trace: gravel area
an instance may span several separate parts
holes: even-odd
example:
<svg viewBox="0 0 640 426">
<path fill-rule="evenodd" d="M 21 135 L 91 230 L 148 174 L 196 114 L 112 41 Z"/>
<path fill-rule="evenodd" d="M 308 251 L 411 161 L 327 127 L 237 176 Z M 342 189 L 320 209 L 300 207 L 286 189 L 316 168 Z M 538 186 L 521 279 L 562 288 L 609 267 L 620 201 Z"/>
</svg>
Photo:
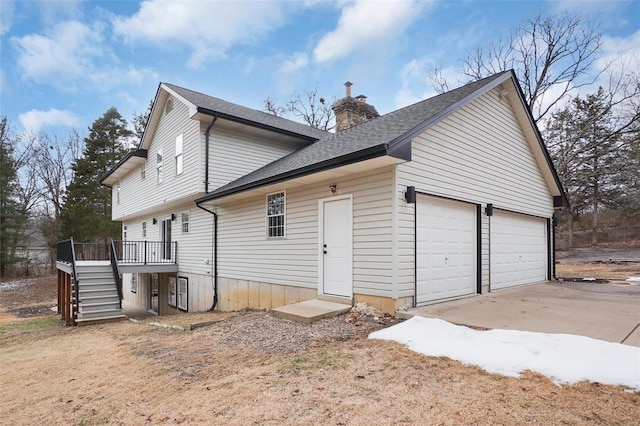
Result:
<svg viewBox="0 0 640 426">
<path fill-rule="evenodd" d="M 222 332 L 219 338 L 220 343 L 233 347 L 241 347 L 266 353 L 297 353 L 332 342 L 346 341 L 354 338 L 365 337 L 372 332 L 397 323 L 403 320 L 387 316 L 377 316 L 354 313 L 344 314 L 331 318 L 317 321 L 310 324 L 290 321 L 270 316 L 263 311 L 259 311 L 228 319 L 216 325 L 222 328 Z"/>
</svg>

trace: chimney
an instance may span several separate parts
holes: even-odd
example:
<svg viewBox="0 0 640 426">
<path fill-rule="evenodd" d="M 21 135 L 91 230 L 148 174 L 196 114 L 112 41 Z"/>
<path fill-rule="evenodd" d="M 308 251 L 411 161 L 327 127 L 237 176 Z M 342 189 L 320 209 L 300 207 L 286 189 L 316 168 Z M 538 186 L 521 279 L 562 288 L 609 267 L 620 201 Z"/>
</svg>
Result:
<svg viewBox="0 0 640 426">
<path fill-rule="evenodd" d="M 354 84 L 348 81 L 345 83 L 344 84 L 346 89 L 345 91 L 346 93 L 345 97 L 351 97 L 351 86 Z"/>
<path fill-rule="evenodd" d="M 332 107 L 336 118 L 336 124 L 335 129 L 337 133 L 372 119 L 379 117 L 377 110 L 373 106 L 366 103 L 366 96 L 360 95 L 355 98 L 351 97 L 351 89 L 352 83 L 348 81 L 344 84 L 346 88 L 345 93 L 345 97 L 336 101 Z"/>
</svg>

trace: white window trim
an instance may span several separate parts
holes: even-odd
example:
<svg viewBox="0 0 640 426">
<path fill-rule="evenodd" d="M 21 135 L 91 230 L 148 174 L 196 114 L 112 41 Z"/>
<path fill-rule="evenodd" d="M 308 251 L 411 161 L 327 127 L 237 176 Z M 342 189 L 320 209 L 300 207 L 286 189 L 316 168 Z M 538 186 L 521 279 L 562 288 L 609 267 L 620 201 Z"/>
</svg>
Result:
<svg viewBox="0 0 640 426">
<path fill-rule="evenodd" d="M 169 276 L 168 279 L 168 305 L 172 307 L 177 307 L 177 277 L 173 276 Z"/>
<path fill-rule="evenodd" d="M 180 217 L 180 222 L 181 226 L 180 227 L 182 233 L 189 233 L 191 229 L 190 224 L 190 210 L 185 211 L 181 212 Z M 184 227 L 185 223 L 187 225 L 187 229 L 185 232 Z M 184 218 L 185 214 L 187 219 L 185 222 Z"/>
<path fill-rule="evenodd" d="M 157 183 L 160 184 L 163 182 L 163 165 L 164 161 L 163 150 L 159 149 L 156 155 L 156 165 L 157 179 Z M 159 157 L 160 161 L 157 161 Z"/>
<path fill-rule="evenodd" d="M 171 96 L 169 96 L 165 104 L 165 106 L 164 110 L 165 116 L 167 115 L 173 110 L 174 106 L 173 97 Z"/>
<path fill-rule="evenodd" d="M 183 134 L 176 137 L 175 144 L 175 169 L 176 175 L 181 175 L 183 172 Z"/>
<path fill-rule="evenodd" d="M 188 278 L 184 277 L 178 277 L 177 280 L 176 299 L 177 297 L 177 308 L 184 311 L 188 311 Z M 182 281 L 184 284 L 184 303 L 181 303 L 181 298 L 180 285 Z"/>
<path fill-rule="evenodd" d="M 267 239 L 286 239 L 287 231 L 286 233 L 287 225 L 287 202 L 286 191 L 281 191 L 275 192 L 266 195 L 265 200 L 265 228 L 266 226 L 265 234 Z M 279 216 L 281 215 L 277 215 L 269 216 L 269 197 L 277 194 L 283 194 L 283 211 L 282 215 L 283 219 L 283 235 L 279 236 L 270 236 L 269 231 L 269 218 Z"/>
</svg>

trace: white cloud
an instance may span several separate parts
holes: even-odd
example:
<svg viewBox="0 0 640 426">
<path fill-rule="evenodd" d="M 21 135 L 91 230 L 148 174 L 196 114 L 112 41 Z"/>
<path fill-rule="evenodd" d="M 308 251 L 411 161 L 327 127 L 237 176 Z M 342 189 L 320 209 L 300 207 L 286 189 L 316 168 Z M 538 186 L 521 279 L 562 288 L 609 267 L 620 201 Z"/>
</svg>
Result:
<svg viewBox="0 0 640 426">
<path fill-rule="evenodd" d="M 358 0 L 344 6 L 335 30 L 323 36 L 314 50 L 314 59 L 320 63 L 329 62 L 343 58 L 358 50 L 376 51 L 382 45 L 394 40 L 404 32 L 418 15 L 424 3 L 415 2 L 410 0 L 381 2 Z"/>
<path fill-rule="evenodd" d="M 63 127 L 76 128 L 80 126 L 81 122 L 79 118 L 73 113 L 52 108 L 47 111 L 44 111 L 33 109 L 25 113 L 19 115 L 19 120 L 27 133 L 37 134 L 42 129 L 48 127 Z"/>
<path fill-rule="evenodd" d="M 404 65 L 400 73 L 400 80 L 402 84 L 402 88 L 397 92 L 394 99 L 396 108 L 400 108 L 437 95 L 437 90 L 433 86 L 429 76 L 431 72 L 436 66 L 435 60 L 431 57 L 425 57 L 420 59 L 414 59 Z M 449 85 L 449 89 L 453 89 L 462 85 L 463 76 L 454 66 L 440 68 L 439 71 L 443 78 Z"/>
<path fill-rule="evenodd" d="M 117 17 L 113 19 L 114 32 L 122 36 L 129 42 L 148 42 L 169 46 L 188 46 L 192 51 L 187 65 L 193 68 L 200 67 L 207 59 L 224 57 L 226 50 L 235 44 L 245 44 L 257 41 L 274 29 L 283 25 L 288 11 L 297 7 L 294 3 L 261 1 L 253 2 L 215 2 L 201 1 L 179 2 L 168 0 L 147 0 L 142 3 L 138 12 L 130 17 Z"/>
<path fill-rule="evenodd" d="M 614 0 L 552 0 L 547 0 L 552 12 L 559 13 L 567 11 L 574 12 L 582 14 L 587 13 L 611 13 L 616 12 L 626 5 L 632 3 L 632 1 Z"/>
<path fill-rule="evenodd" d="M 296 74 L 307 66 L 309 62 L 308 56 L 306 52 L 297 52 L 282 61 L 282 63 L 275 73 L 275 78 L 278 82 L 281 90 L 287 92 L 292 90 L 296 79 Z"/>
<path fill-rule="evenodd" d="M 4 35 L 10 29 L 13 24 L 14 15 L 15 9 L 15 5 L 13 1 L 9 0 L 0 0 L 0 36 Z"/>
<path fill-rule="evenodd" d="M 67 21 L 58 24 L 41 34 L 33 34 L 12 38 L 13 47 L 18 51 L 17 63 L 24 76 L 37 82 L 51 83 L 62 90 L 67 91 L 77 90 L 78 86 L 91 85 L 93 90 L 105 91 L 121 84 L 133 84 L 142 82 L 146 78 L 157 78 L 154 73 L 146 69 L 138 69 L 132 66 L 122 66 L 115 55 L 107 45 L 104 37 L 105 27 L 103 23 L 97 22 L 90 26 L 77 21 Z"/>
</svg>

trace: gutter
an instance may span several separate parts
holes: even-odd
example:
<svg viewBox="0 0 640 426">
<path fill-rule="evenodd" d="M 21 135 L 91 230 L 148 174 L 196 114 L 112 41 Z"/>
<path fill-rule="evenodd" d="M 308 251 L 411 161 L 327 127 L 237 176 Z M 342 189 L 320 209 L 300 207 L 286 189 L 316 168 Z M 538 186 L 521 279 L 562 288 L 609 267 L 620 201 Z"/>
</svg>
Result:
<svg viewBox="0 0 640 426">
<path fill-rule="evenodd" d="M 218 300 L 217 292 L 218 284 L 218 270 L 217 266 L 218 262 L 217 249 L 218 217 L 217 213 L 202 206 L 197 200 L 196 202 L 197 207 L 213 215 L 214 221 L 214 225 L 213 230 L 214 234 L 213 239 L 213 263 L 214 261 L 213 270 L 214 268 L 213 277 L 213 298 L 211 307 L 206 312 L 210 312 L 214 310 L 217 304 Z"/>
<path fill-rule="evenodd" d="M 210 131 L 213 126 L 216 122 L 218 118 L 218 116 L 214 114 L 213 119 L 207 128 L 205 132 L 205 169 L 204 188 L 204 192 L 208 194 L 209 190 L 208 191 L 209 183 L 209 147 L 210 143 L 209 141 L 210 135 Z"/>
<path fill-rule="evenodd" d="M 242 185 L 224 190 L 217 190 L 194 201 L 198 204 L 238 193 L 281 182 L 305 176 L 330 169 L 347 165 L 384 156 L 388 155 L 388 144 L 381 144 L 364 150 L 355 152 L 344 156 L 317 163 L 277 175 L 269 177 Z"/>
<path fill-rule="evenodd" d="M 226 120 L 243 124 L 262 129 L 293 137 L 300 139 L 304 139 L 311 142 L 319 141 L 318 137 L 306 135 L 276 127 L 232 115 L 198 106 L 197 108 L 197 112 L 208 115 L 221 118 Z"/>
</svg>

